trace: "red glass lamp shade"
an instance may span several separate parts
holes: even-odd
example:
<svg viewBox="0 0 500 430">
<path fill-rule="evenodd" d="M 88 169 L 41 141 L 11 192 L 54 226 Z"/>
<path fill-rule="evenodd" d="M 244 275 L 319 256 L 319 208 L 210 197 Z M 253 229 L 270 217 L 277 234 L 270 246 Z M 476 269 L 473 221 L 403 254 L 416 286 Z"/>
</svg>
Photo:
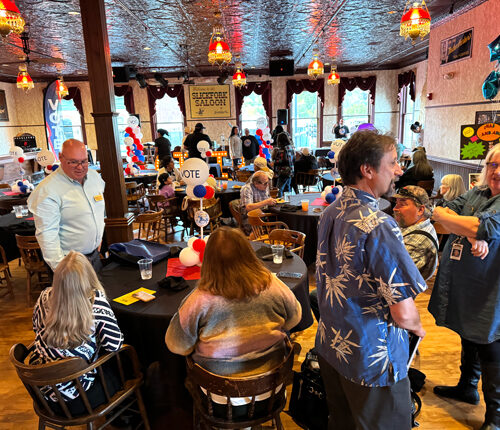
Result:
<svg viewBox="0 0 500 430">
<path fill-rule="evenodd" d="M 68 88 L 63 80 L 62 76 L 56 83 L 56 91 L 58 95 L 59 99 L 63 98 L 69 94 L 69 92 Z"/>
<path fill-rule="evenodd" d="M 340 83 L 340 77 L 336 71 L 334 70 L 333 69 L 328 77 L 327 82 L 328 85 L 335 85 Z"/>
<path fill-rule="evenodd" d="M 4 37 L 13 32 L 19 34 L 23 32 L 24 28 L 25 22 L 21 15 L 19 10 L 13 2 L 9 0 L 0 0 L 0 35 Z"/>
<path fill-rule="evenodd" d="M 25 67 L 21 66 L 17 78 L 17 82 L 16 84 L 17 88 L 23 89 L 26 92 L 34 88 L 34 84 L 32 79 L 27 71 Z"/>
<path fill-rule="evenodd" d="M 234 74 L 232 79 L 233 81 L 233 85 L 236 87 L 242 87 L 246 85 L 246 76 L 239 68 Z"/>
<path fill-rule="evenodd" d="M 315 57 L 311 62 L 308 67 L 308 72 L 307 70 L 308 75 L 315 79 L 324 73 L 324 66 L 322 62 L 317 58 Z"/>
<path fill-rule="evenodd" d="M 414 43 L 419 36 L 422 40 L 430 31 L 431 19 L 424 0 L 421 5 L 417 2 L 407 11 L 403 15 L 401 19 L 400 32 L 401 36 L 405 37 L 405 41 L 409 36 Z"/>
<path fill-rule="evenodd" d="M 231 53 L 229 49 L 229 45 L 219 36 L 211 39 L 209 46 L 208 61 L 213 65 L 217 64 L 217 65 L 221 66 L 231 61 L 232 57 Z"/>
</svg>

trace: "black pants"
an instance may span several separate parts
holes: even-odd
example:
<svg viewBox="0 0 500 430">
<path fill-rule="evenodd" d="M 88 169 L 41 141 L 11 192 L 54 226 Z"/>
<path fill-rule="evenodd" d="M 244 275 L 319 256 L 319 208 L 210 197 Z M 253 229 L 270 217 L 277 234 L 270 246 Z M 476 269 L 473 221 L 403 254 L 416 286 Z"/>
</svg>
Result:
<svg viewBox="0 0 500 430">
<path fill-rule="evenodd" d="M 88 254 L 85 254 L 85 256 L 89 261 L 97 274 L 98 273 L 103 267 L 98 250 L 97 249 L 92 252 Z"/>
<path fill-rule="evenodd" d="M 410 386 L 408 377 L 391 386 L 371 388 L 359 385 L 348 380 L 338 373 L 326 360 L 319 356 L 320 370 L 326 392 L 329 412 L 328 430 L 411 430 L 411 409 Z"/>
</svg>

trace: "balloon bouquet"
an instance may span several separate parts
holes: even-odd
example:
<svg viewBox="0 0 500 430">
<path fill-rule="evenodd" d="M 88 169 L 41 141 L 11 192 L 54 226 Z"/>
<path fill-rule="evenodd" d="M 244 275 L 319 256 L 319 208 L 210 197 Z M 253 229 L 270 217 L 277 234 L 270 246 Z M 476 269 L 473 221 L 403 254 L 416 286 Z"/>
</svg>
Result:
<svg viewBox="0 0 500 430">
<path fill-rule="evenodd" d="M 270 160 L 273 140 L 270 133 L 270 130 L 267 124 L 267 119 L 263 117 L 257 118 L 256 124 L 257 128 L 256 132 L 257 140 L 261 142 L 259 142 L 259 156 L 265 158 L 266 160 Z"/>
<path fill-rule="evenodd" d="M 487 100 L 491 100 L 497 96 L 500 86 L 500 35 L 487 46 L 490 52 L 490 62 L 496 61 L 495 70 L 490 73 L 486 78 L 483 84 L 482 89 L 483 97 Z"/>
<path fill-rule="evenodd" d="M 326 203 L 331 204 L 342 195 L 343 190 L 342 186 L 338 185 L 336 186 L 327 186 L 322 193 L 321 197 Z M 331 150 L 327 154 L 328 160 L 334 165 L 331 170 L 332 177 L 335 177 L 336 173 L 336 163 L 338 159 L 338 155 L 334 151 L 335 145 L 333 142 L 331 145 Z"/>
<path fill-rule="evenodd" d="M 200 199 L 200 209 L 195 212 L 194 216 L 194 220 L 197 226 L 200 227 L 201 238 L 192 237 L 187 244 L 188 246 L 180 252 L 179 257 L 180 263 L 187 267 L 201 264 L 203 260 L 206 243 L 208 236 L 204 236 L 203 228 L 209 224 L 210 220 L 209 214 L 203 210 L 203 199 L 210 199 L 214 197 L 215 191 L 214 187 L 207 184 L 212 182 L 209 173 L 209 167 L 206 162 L 198 158 L 189 158 L 184 163 L 181 169 L 181 173 L 183 180 L 187 185 L 186 190 L 187 197 Z M 205 150 L 206 153 L 211 151 Z"/>
<path fill-rule="evenodd" d="M 143 153 L 144 148 L 141 142 L 143 135 L 141 132 L 138 118 L 134 116 L 130 116 L 127 120 L 127 127 L 125 128 L 124 141 L 127 151 L 127 156 L 126 158 L 128 163 L 125 169 L 126 175 L 135 176 L 139 174 L 141 170 L 145 170 L 144 160 L 145 162 L 145 157 Z"/>
<path fill-rule="evenodd" d="M 21 178 L 25 174 L 25 170 L 21 167 L 25 160 L 24 157 L 24 152 L 22 148 L 16 146 L 12 146 L 9 150 L 9 155 L 13 157 L 14 163 L 19 170 L 19 172 L 21 179 L 11 184 L 11 191 L 18 193 L 27 194 L 34 190 L 34 186 L 26 179 Z"/>
</svg>

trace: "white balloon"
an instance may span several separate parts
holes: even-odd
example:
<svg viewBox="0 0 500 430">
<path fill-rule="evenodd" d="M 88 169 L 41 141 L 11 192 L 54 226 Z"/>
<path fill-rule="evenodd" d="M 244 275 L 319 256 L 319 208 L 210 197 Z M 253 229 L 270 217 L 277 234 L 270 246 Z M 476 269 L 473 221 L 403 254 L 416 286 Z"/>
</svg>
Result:
<svg viewBox="0 0 500 430">
<path fill-rule="evenodd" d="M 144 137 L 143 136 L 142 132 L 138 131 L 140 132 L 136 133 L 136 137 L 140 140 Z"/>
<path fill-rule="evenodd" d="M 207 157 L 206 152 L 207 151 L 201 151 L 200 154 L 200 156 L 204 159 Z"/>
<path fill-rule="evenodd" d="M 205 152 L 210 149 L 210 145 L 208 141 L 202 140 L 198 142 L 197 147 L 198 151 L 201 153 Z"/>
<path fill-rule="evenodd" d="M 270 129 L 267 125 L 263 130 L 263 134 L 267 134 L 270 133 Z"/>
<path fill-rule="evenodd" d="M 179 257 L 180 263 L 187 267 L 193 266 L 199 264 L 200 262 L 199 255 L 193 249 L 189 248 L 185 248 L 180 252 Z"/>
<path fill-rule="evenodd" d="M 203 239 L 206 243 L 208 240 L 210 235 L 208 235 L 204 237 Z"/>
<path fill-rule="evenodd" d="M 21 147 L 13 146 L 9 149 L 9 155 L 16 159 L 22 156 L 23 156 L 24 152 L 22 148 Z"/>
<path fill-rule="evenodd" d="M 193 199 L 197 199 L 197 198 L 194 194 L 194 185 L 187 185 L 186 188 L 186 194 L 189 198 Z"/>
<path fill-rule="evenodd" d="M 55 158 L 54 154 L 50 151 L 46 149 L 42 149 L 36 156 L 36 160 L 40 166 L 45 167 L 54 164 L 55 160 Z"/>
<path fill-rule="evenodd" d="M 325 186 L 324 192 L 327 194 L 332 192 L 332 186 L 327 186 L 326 188 Z"/>
<path fill-rule="evenodd" d="M 187 243 L 188 248 L 191 248 L 192 249 L 194 241 L 198 239 L 197 237 L 193 237 L 189 239 Z"/>
<path fill-rule="evenodd" d="M 261 117 L 257 119 L 256 124 L 256 128 L 259 129 L 264 129 L 267 125 L 267 119 L 265 117 Z"/>
<path fill-rule="evenodd" d="M 132 127 L 134 127 L 138 126 L 139 122 L 139 119 L 137 117 L 133 116 L 129 116 L 127 120 L 127 124 Z"/>
<path fill-rule="evenodd" d="M 127 155 L 126 160 L 128 163 L 132 162 L 132 157 L 128 156 Z"/>
<path fill-rule="evenodd" d="M 128 146 L 133 144 L 133 138 L 129 136 L 128 136 L 124 138 L 124 143 L 127 147 Z"/>
<path fill-rule="evenodd" d="M 209 176 L 209 168 L 206 162 L 198 158 L 188 158 L 184 163 L 181 169 L 181 174 L 185 183 L 189 185 L 194 185 L 203 184 Z"/>
<path fill-rule="evenodd" d="M 325 202 L 326 191 L 324 191 L 321 193 L 321 197 Z"/>
<path fill-rule="evenodd" d="M 264 141 L 266 141 L 266 142 L 271 140 L 271 134 L 267 133 L 268 134 L 265 134 L 262 136 Z"/>
</svg>

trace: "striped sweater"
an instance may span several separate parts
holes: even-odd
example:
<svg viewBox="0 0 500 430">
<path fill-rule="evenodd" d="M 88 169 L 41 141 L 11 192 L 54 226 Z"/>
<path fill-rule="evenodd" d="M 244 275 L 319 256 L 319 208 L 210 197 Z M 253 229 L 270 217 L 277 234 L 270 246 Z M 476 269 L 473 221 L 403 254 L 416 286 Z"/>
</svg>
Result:
<svg viewBox="0 0 500 430">
<path fill-rule="evenodd" d="M 274 276 L 271 285 L 257 296 L 246 300 L 230 300 L 196 289 L 185 299 L 171 321 L 165 337 L 166 344 L 172 352 L 182 355 L 193 354 L 193 360 L 213 372 L 224 375 L 260 374 L 276 364 L 274 354 L 279 351 L 278 361 L 283 358 L 283 341 L 286 335 L 285 331 L 292 329 L 301 320 L 301 306 L 289 288 Z"/>
<path fill-rule="evenodd" d="M 104 294 L 96 289 L 93 307 L 94 324 L 89 340 L 81 345 L 73 349 L 63 349 L 53 348 L 44 343 L 45 326 L 48 312 L 49 300 L 53 288 L 46 288 L 40 295 L 34 308 L 33 317 L 33 328 L 35 335 L 34 351 L 29 360 L 30 364 L 42 364 L 70 357 L 79 357 L 91 363 L 97 359 L 99 349 L 110 352 L 118 350 L 123 342 L 123 336 L 118 325 L 114 314 Z M 57 385 L 65 401 L 74 399 L 79 396 L 76 386 L 71 382 Z M 80 379 L 85 392 L 91 387 L 95 378 L 95 371 L 83 375 Z M 45 387 L 44 394 L 47 399 L 58 400 L 50 387 Z"/>
</svg>

